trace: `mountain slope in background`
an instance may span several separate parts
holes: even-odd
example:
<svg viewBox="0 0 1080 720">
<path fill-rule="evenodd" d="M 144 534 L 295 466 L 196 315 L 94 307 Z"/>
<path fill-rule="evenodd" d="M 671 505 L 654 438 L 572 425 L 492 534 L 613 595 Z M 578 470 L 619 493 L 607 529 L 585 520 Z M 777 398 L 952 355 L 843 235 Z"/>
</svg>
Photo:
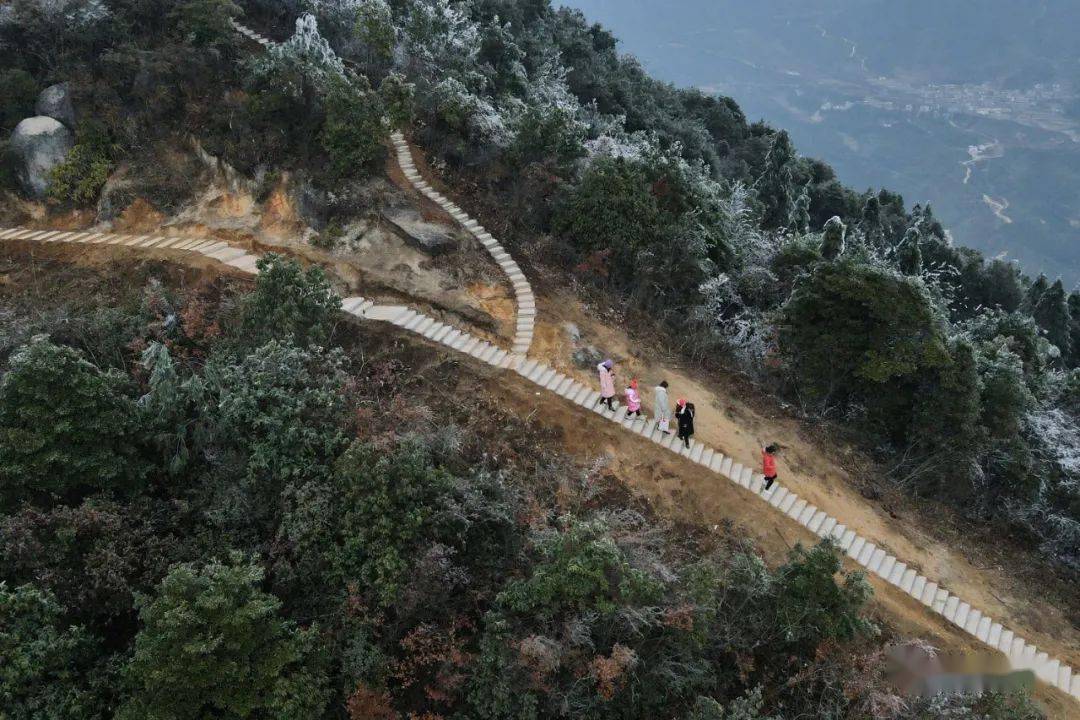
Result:
<svg viewBox="0 0 1080 720">
<path fill-rule="evenodd" d="M 725 0 L 682 0 L 664 5 L 638 0 L 570 0 L 565 3 L 610 28 L 651 72 L 665 80 L 735 97 L 748 116 L 789 130 L 803 154 L 820 157 L 834 166 L 843 181 L 856 187 L 886 187 L 902 193 L 909 202 L 931 203 L 958 243 L 1021 261 L 1026 272 L 1062 276 L 1068 286 L 1080 281 L 1080 54 L 1073 29 L 1080 26 L 1080 4 L 1056 0 L 1031 3 L 917 0 L 903 3 L 836 0 L 808 5 L 784 0 L 754 4 Z"/>
</svg>

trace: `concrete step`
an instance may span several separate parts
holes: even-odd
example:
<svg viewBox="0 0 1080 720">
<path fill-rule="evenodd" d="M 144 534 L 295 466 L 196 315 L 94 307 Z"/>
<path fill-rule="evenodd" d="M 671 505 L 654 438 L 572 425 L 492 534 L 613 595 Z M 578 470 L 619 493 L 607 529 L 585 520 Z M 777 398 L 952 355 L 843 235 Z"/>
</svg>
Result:
<svg viewBox="0 0 1080 720">
<path fill-rule="evenodd" d="M 434 322 L 425 329 L 422 335 L 427 339 L 433 339 L 435 335 L 447 327 L 445 324 L 438 321 L 432 321 Z"/>
</svg>

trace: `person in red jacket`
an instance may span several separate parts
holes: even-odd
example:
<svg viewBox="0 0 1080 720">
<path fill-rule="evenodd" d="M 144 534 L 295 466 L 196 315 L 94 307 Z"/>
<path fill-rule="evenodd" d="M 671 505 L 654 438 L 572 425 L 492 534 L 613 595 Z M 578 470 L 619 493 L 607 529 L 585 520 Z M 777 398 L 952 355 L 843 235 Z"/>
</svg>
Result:
<svg viewBox="0 0 1080 720">
<path fill-rule="evenodd" d="M 763 474 L 765 478 L 764 490 L 769 491 L 777 478 L 776 461 L 776 455 L 779 451 L 779 446 L 774 443 L 762 448 L 762 458 Z"/>
</svg>

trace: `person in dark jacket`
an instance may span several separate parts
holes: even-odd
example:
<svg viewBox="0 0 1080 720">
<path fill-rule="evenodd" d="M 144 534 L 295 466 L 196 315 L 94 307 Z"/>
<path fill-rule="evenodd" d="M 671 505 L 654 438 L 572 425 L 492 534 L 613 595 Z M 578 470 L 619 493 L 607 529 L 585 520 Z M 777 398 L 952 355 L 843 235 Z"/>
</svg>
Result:
<svg viewBox="0 0 1080 720">
<path fill-rule="evenodd" d="M 687 402 L 687 400 L 680 398 L 677 402 L 677 407 L 675 412 L 678 429 L 678 438 L 683 441 L 686 448 L 690 448 L 690 439 L 694 432 L 694 404 Z"/>
</svg>

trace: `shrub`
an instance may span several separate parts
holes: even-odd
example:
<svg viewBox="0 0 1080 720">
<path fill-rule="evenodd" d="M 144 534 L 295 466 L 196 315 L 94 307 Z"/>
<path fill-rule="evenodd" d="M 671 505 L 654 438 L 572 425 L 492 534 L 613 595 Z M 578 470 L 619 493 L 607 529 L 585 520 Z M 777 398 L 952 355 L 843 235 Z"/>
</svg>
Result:
<svg viewBox="0 0 1080 720">
<path fill-rule="evenodd" d="M 229 44 L 237 36 L 230 20 L 241 14 L 242 10 L 230 0 L 188 0 L 178 5 L 172 12 L 171 17 L 181 35 L 192 45 L 198 47 L 208 47 Z"/>
<path fill-rule="evenodd" d="M 326 119 L 322 131 L 321 142 L 328 156 L 332 172 L 339 177 L 353 176 L 364 177 L 370 173 L 377 161 L 384 157 L 384 142 L 388 131 L 381 100 L 378 94 L 356 81 L 351 82 L 341 79 L 330 83 L 325 96 Z"/>
<path fill-rule="evenodd" d="M 242 322 L 245 342 L 250 346 L 259 346 L 272 339 L 302 347 L 313 345 L 324 345 L 329 342 L 340 310 L 341 299 L 332 289 L 324 271 L 315 265 L 304 270 L 296 260 L 270 253 L 258 260 L 259 273 L 254 292 L 244 299 L 242 311 Z"/>
<path fill-rule="evenodd" d="M 234 448 L 245 457 L 248 479 L 264 484 L 273 481 L 263 489 L 269 502 L 277 503 L 276 491 L 282 482 L 317 475 L 327 468 L 343 445 L 344 402 L 342 391 L 344 380 L 341 352 L 299 348 L 271 341 L 237 361 L 215 359 L 205 372 L 209 395 L 207 413 L 212 419 L 214 433 L 222 446 Z"/>
<path fill-rule="evenodd" d="M 262 569 L 235 553 L 227 563 L 212 561 L 204 565 L 188 564 L 175 566 L 160 584 L 155 598 L 139 597 L 138 604 L 142 628 L 135 640 L 134 652 L 124 672 L 133 693 L 116 717 L 126 720 L 139 718 L 254 717 L 319 717 L 326 702 L 325 678 L 304 666 L 317 629 L 302 630 L 279 617 L 280 600 L 258 589 L 263 577 Z"/>
<path fill-rule="evenodd" d="M 28 584 L 10 590 L 0 581 L 0 695 L 5 720 L 30 720 L 38 718 L 99 718 L 103 708 L 97 707 L 92 694 L 88 690 L 83 671 L 94 650 L 92 640 L 82 628 L 70 626 L 64 619 L 64 610 L 51 595 Z"/>
<path fill-rule="evenodd" d="M 28 499 L 66 499 L 91 489 L 126 489 L 146 471 L 138 454 L 141 436 L 136 405 L 127 394 L 126 379 L 114 371 L 103 372 L 74 350 L 56 345 L 41 336 L 19 350 L 11 357 L 11 366 L 0 385 L 0 501 L 8 507 Z"/>
<path fill-rule="evenodd" d="M 85 205 L 95 202 L 113 169 L 113 163 L 107 142 L 94 132 L 84 134 L 70 151 L 65 161 L 53 169 L 48 194 L 51 200 L 64 204 Z"/>
<path fill-rule="evenodd" d="M 342 580 L 358 580 L 371 588 L 379 603 L 391 606 L 398 596 L 421 537 L 434 533 L 428 525 L 450 487 L 451 476 L 444 470 L 435 466 L 426 451 L 419 444 L 406 444 L 391 453 L 380 453 L 370 446 L 354 444 L 341 458 L 335 471 L 338 482 L 343 489 L 341 529 L 341 547 L 335 550 L 334 563 Z"/>
<path fill-rule="evenodd" d="M 922 281 L 853 261 L 818 264 L 811 273 L 800 282 L 780 313 L 780 346 L 806 399 L 824 404 L 854 402 L 866 403 L 891 432 L 906 433 L 918 382 L 949 362 L 942 319 Z"/>
<path fill-rule="evenodd" d="M 415 86 L 407 81 L 405 77 L 396 73 L 389 73 L 379 85 L 379 92 L 390 122 L 391 127 L 399 128 L 407 126 L 411 121 L 415 111 Z"/>
<path fill-rule="evenodd" d="M 543 538 L 538 545 L 539 561 L 526 579 L 510 581 L 498 598 L 499 604 L 511 611 L 547 618 L 556 618 L 567 612 L 598 612 L 604 614 L 615 613 L 622 605 L 657 602 L 662 595 L 662 585 L 642 571 L 632 567 L 609 533 L 608 527 L 601 521 L 586 522 L 573 520 L 566 529 Z"/>
</svg>

